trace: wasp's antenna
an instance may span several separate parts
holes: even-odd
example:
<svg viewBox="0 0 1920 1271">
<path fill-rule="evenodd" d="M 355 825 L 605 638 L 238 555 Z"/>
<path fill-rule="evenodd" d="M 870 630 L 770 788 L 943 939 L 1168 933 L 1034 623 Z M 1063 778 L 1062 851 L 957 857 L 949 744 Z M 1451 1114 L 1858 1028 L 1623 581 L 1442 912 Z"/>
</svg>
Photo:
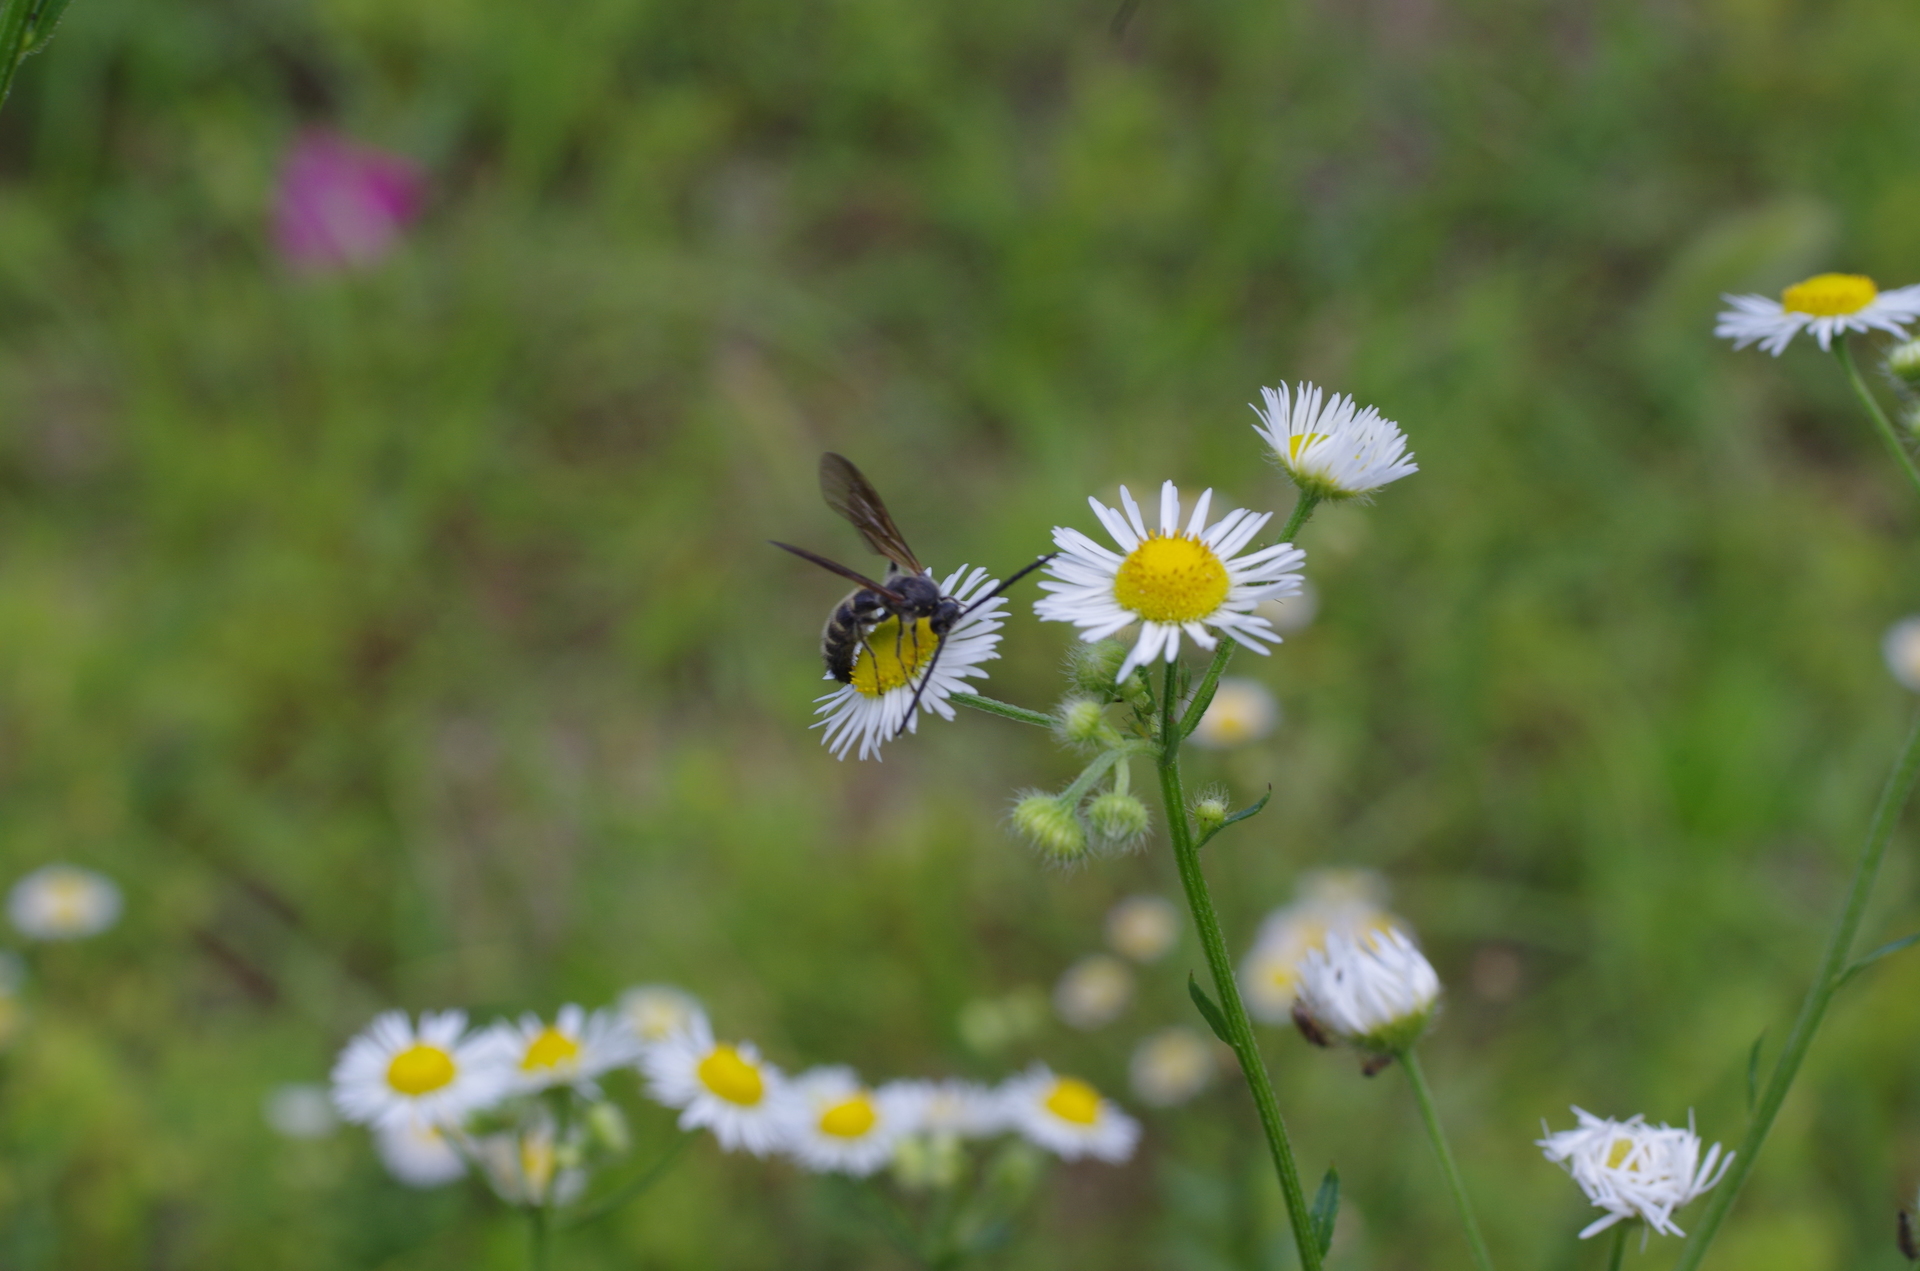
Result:
<svg viewBox="0 0 1920 1271">
<path fill-rule="evenodd" d="M 1024 577 L 1047 564 L 1060 553 L 1054 552 L 1043 556 L 1005 579 L 985 595 L 978 598 L 964 609 L 954 623 L 954 628 L 967 616 L 986 603 L 1002 594 Z M 908 709 L 892 739 L 896 740 L 906 732 L 908 724 L 913 720 L 925 688 L 929 682 L 946 643 L 944 636 L 915 687 Z"/>
</svg>

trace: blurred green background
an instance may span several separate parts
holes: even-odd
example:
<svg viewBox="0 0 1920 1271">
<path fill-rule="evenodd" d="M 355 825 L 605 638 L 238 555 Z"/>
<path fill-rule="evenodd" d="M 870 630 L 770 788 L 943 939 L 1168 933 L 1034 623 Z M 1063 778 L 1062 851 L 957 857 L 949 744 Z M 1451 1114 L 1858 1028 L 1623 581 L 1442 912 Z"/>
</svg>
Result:
<svg viewBox="0 0 1920 1271">
<path fill-rule="evenodd" d="M 1325 511 L 1303 535 L 1322 616 L 1268 659 L 1235 664 L 1275 688 L 1288 720 L 1264 745 L 1194 765 L 1244 799 L 1273 783 L 1270 809 L 1207 850 L 1235 947 L 1310 867 L 1380 868 L 1451 988 L 1427 1061 L 1502 1266 L 1597 1267 L 1584 1200 L 1530 1143 L 1571 1104 L 1742 1135 L 1747 1047 L 1785 1034 L 1910 704 L 1879 663 L 1882 628 L 1917 607 L 1911 498 L 1819 353 L 1735 354 L 1709 334 L 1718 296 L 1839 267 L 1895 285 L 1920 279 L 1920 13 L 1882 0 L 1143 0 L 1072 4 L 607 0 L 523 6 L 471 0 L 78 0 L 0 118 L 0 882 L 55 858 L 102 868 L 128 890 L 127 917 L 102 938 L 31 953 L 30 1016 L 0 1074 L 0 1263 L 10 1268 L 516 1267 L 519 1228 L 476 1190 L 412 1193 L 387 1180 L 361 1133 L 287 1142 L 259 1114 L 277 1082 L 323 1079 L 339 1045 L 384 1006 L 546 1010 L 652 979 L 682 984 L 787 1067 L 849 1061 L 871 1076 L 1006 1073 L 1039 1056 L 1119 1093 L 1134 1038 L 1179 1020 L 1190 939 L 1120 1024 L 978 1054 L 955 1024 L 966 1002 L 1052 982 L 1123 893 L 1175 890 L 1165 847 L 1064 874 L 1040 867 L 1002 825 L 1010 791 L 1071 775 L 1044 736 L 983 715 L 925 727 L 877 764 L 836 763 L 809 730 L 818 625 L 842 588 L 764 544 L 776 537 L 859 558 L 813 488 L 819 450 L 854 455 L 930 562 L 1017 566 L 1118 483 L 1213 485 L 1229 505 L 1290 506 L 1248 427 L 1259 386 L 1308 377 L 1378 405 L 1408 431 L 1423 470 L 1367 507 Z M 1880 964 L 1848 990 L 1709 1266 L 1741 1271 L 1896 1267 L 1891 1215 L 1920 1178 L 1920 958 Z M 1229 1082 L 1187 1109 L 1153 1115 L 1134 1163 L 1060 1168 L 1005 1267 L 1254 1269 L 1292 1265 L 1244 1091 Z M 1269 1054 L 1306 1171 L 1337 1162 L 1347 1185 L 1337 1267 L 1428 1268 L 1466 1260 L 1403 1082 L 1270 1029 Z M 811 1179 L 701 1143 L 656 1195 L 563 1246 L 563 1268 L 900 1267 L 881 1242 L 834 1223 Z M 275 260 L 265 227 L 277 167 L 297 129 L 321 123 L 417 159 L 432 201 L 399 255 L 357 276 L 301 280 Z M 1045 706 L 1069 633 L 1031 619 L 1025 585 L 990 692 Z M 1900 836 L 1863 938 L 1877 944 L 1920 923 L 1909 834 Z"/>
</svg>

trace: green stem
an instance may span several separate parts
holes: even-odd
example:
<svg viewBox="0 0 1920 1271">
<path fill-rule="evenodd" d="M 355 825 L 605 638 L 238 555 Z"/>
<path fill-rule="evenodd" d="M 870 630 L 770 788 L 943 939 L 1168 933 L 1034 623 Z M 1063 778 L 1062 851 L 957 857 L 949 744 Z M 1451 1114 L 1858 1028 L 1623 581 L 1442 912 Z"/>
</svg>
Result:
<svg viewBox="0 0 1920 1271">
<path fill-rule="evenodd" d="M 948 701 L 1007 719 L 1049 729 L 1053 728 L 1054 722 L 1051 716 L 971 693 L 956 692 L 949 695 Z"/>
<path fill-rule="evenodd" d="M 1856 394 L 1872 418 L 1883 440 L 1903 467 L 1916 492 L 1920 492 L 1920 469 L 1890 420 L 1872 394 L 1859 372 L 1851 353 L 1847 336 L 1843 332 L 1834 344 L 1834 351 Z"/>
<path fill-rule="evenodd" d="M 1608 1265 L 1609 1271 L 1619 1271 L 1623 1265 L 1628 1233 L 1633 1224 L 1629 1223 L 1620 1223 L 1615 1226 L 1615 1236 L 1612 1242 Z"/>
<path fill-rule="evenodd" d="M 528 1265 L 529 1271 L 546 1271 L 549 1265 L 550 1236 L 549 1210 L 543 1202 L 529 1207 L 529 1228 Z"/>
<path fill-rule="evenodd" d="M 1297 1167 L 1268 1074 L 1247 1015 L 1191 831 L 1179 767 L 1180 734 L 1177 730 L 1174 663 L 1168 662 L 1162 695 L 1161 750 L 1158 762 L 1167 825 L 1184 891 L 1203 947 L 1233 1049 L 1253 1096 L 1291 1222 L 1302 1271 L 1320 1271 L 1322 1254 L 1314 1234 Z"/>
<path fill-rule="evenodd" d="M 1472 1252 L 1475 1264 L 1482 1271 L 1492 1271 L 1492 1262 L 1461 1175 L 1438 1117 L 1429 1087 L 1415 1049 L 1410 1045 L 1396 1055 L 1406 1072 L 1425 1126 L 1450 1188 Z"/>
<path fill-rule="evenodd" d="M 1846 976 L 1852 947 L 1885 852 L 1920 769 L 1920 720 L 1909 733 L 1879 799 L 1844 907 L 1832 931 L 1822 962 L 1751 1119 L 1746 1136 L 1676 1264 L 1675 1271 L 1695 1271 L 1749 1175 L 1835 993 Z"/>
<path fill-rule="evenodd" d="M 683 1134 L 676 1138 L 666 1152 L 647 1170 L 631 1179 L 585 1212 L 573 1216 L 564 1224 L 567 1229 L 579 1228 L 606 1216 L 650 1189 L 679 1157 L 691 1136 Z"/>
</svg>

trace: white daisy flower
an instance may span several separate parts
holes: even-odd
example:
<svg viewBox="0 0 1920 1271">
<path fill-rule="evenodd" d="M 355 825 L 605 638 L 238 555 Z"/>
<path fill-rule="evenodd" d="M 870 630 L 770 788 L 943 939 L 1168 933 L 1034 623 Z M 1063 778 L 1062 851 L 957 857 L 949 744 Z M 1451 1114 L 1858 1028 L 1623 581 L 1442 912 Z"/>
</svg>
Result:
<svg viewBox="0 0 1920 1271">
<path fill-rule="evenodd" d="M 1714 335 L 1733 340 L 1736 349 L 1758 342 L 1763 350 L 1777 357 L 1800 331 L 1810 331 L 1823 351 L 1828 350 L 1835 336 L 1877 329 L 1904 337 L 1906 325 L 1920 316 L 1920 286 L 1909 286 L 1882 293 L 1869 277 L 1828 272 L 1787 287 L 1778 301 L 1759 295 L 1722 296 L 1733 307 L 1719 314 Z"/>
<path fill-rule="evenodd" d="M 1901 685 L 1909 690 L 1920 691 L 1920 614 L 1900 620 L 1889 628 L 1883 640 L 1883 655 L 1890 672 Z"/>
<path fill-rule="evenodd" d="M 1107 954 L 1093 954 L 1076 961 L 1062 975 L 1056 984 L 1053 996 L 1055 1011 L 1061 1020 L 1076 1029 L 1091 1030 L 1111 1022 L 1123 1012 L 1133 998 L 1134 978 L 1126 964 Z"/>
<path fill-rule="evenodd" d="M 1158 961 L 1173 949 L 1180 936 L 1180 915 L 1176 907 L 1163 897 L 1155 895 L 1136 895 L 1124 898 L 1111 908 L 1105 919 L 1105 934 L 1109 946 L 1119 953 L 1137 962 L 1148 963 Z"/>
<path fill-rule="evenodd" d="M 702 1014 L 701 1003 L 694 996 L 674 986 L 651 984 L 632 987 L 623 993 L 618 1004 L 617 1013 L 632 1035 L 644 1045 L 651 1045 L 688 1026 L 694 1018 Z"/>
<path fill-rule="evenodd" d="M 569 1084 L 585 1093 L 592 1093 L 592 1078 L 639 1058 L 640 1046 L 623 1021 L 605 1011 L 586 1012 L 582 1007 L 570 1004 L 562 1007 L 551 1025 L 529 1012 L 516 1023 L 501 1021 L 490 1032 L 517 1091 L 530 1092 Z"/>
<path fill-rule="evenodd" d="M 666 1106 L 682 1110 L 678 1123 L 682 1130 L 709 1127 L 725 1150 L 744 1150 L 756 1156 L 764 1155 L 782 1144 L 789 1093 L 786 1080 L 777 1068 L 763 1060 L 750 1042 L 718 1043 L 704 1015 L 696 1015 L 681 1029 L 644 1051 L 640 1062 L 651 1096 Z"/>
<path fill-rule="evenodd" d="M 1143 1039 L 1135 1049 L 1129 1065 L 1129 1079 L 1134 1092 L 1143 1102 L 1156 1107 L 1169 1107 L 1184 1103 L 1196 1096 L 1212 1082 L 1217 1070 L 1215 1053 L 1208 1041 L 1195 1031 L 1184 1027 L 1171 1027 Z"/>
<path fill-rule="evenodd" d="M 918 1128 L 918 1110 L 924 1099 L 915 1083 L 894 1083 L 876 1090 L 865 1087 L 850 1067 L 815 1068 L 791 1081 L 787 1131 L 782 1150 L 809 1170 L 867 1176 L 890 1162 L 900 1138 Z"/>
<path fill-rule="evenodd" d="M 579 1159 L 578 1143 L 561 1143 L 553 1117 L 542 1107 L 514 1130 L 484 1136 L 474 1141 L 470 1150 L 496 1194 L 508 1204 L 528 1206 L 565 1205 L 578 1198 L 587 1184 L 587 1171 L 567 1162 Z"/>
<path fill-rule="evenodd" d="M 926 618 L 904 631 L 898 618 L 890 618 L 869 630 L 853 664 L 852 680 L 817 700 L 824 742 L 841 760 L 857 745 L 861 760 L 877 756 L 881 746 L 901 731 L 916 732 L 918 715 L 910 710 L 918 685 L 920 710 L 951 721 L 956 712 L 947 699 L 955 692 L 968 691 L 967 679 L 986 676 L 980 665 L 997 657 L 1006 597 L 993 597 L 967 612 L 944 637 L 936 636 Z M 967 606 L 999 584 L 982 569 L 963 566 L 940 584 L 941 592 Z"/>
<path fill-rule="evenodd" d="M 1290 392 L 1286 385 L 1261 389 L 1265 407 L 1252 407 L 1264 422 L 1254 427 L 1272 447 L 1277 460 L 1302 492 L 1333 502 L 1367 495 L 1418 470 L 1406 450 L 1406 438 L 1396 424 L 1371 407 L 1359 408 L 1350 396 L 1336 394 L 1329 397 L 1317 386 L 1302 382 Z"/>
<path fill-rule="evenodd" d="M 438 1187 L 455 1181 L 466 1173 L 467 1162 L 451 1138 L 457 1131 L 445 1130 L 420 1118 L 410 1116 L 374 1128 L 374 1139 L 376 1150 L 386 1168 L 397 1181 L 415 1188 Z"/>
<path fill-rule="evenodd" d="M 1079 628 L 1082 640 L 1098 641 L 1138 622 L 1140 635 L 1115 677 L 1123 681 L 1136 668 L 1158 659 L 1175 660 L 1183 634 L 1210 651 L 1221 632 L 1258 653 L 1269 652 L 1260 642 L 1280 640 L 1269 623 L 1251 612 L 1260 601 L 1297 591 L 1302 577 L 1292 571 L 1306 556 L 1290 544 L 1276 545 L 1238 556 L 1270 518 L 1270 514 L 1236 510 L 1208 526 L 1212 490 L 1201 494 L 1183 531 L 1179 491 L 1170 480 L 1163 485 L 1158 529 L 1149 531 L 1128 489 L 1119 489 L 1125 515 L 1089 498 L 1093 511 L 1125 554 L 1115 553 L 1075 529 L 1056 527 L 1053 540 L 1060 549 L 1040 587 L 1052 594 L 1036 602 L 1035 613 L 1044 620 L 1069 622 Z"/>
<path fill-rule="evenodd" d="M 339 1126 L 339 1119 L 326 1088 L 318 1084 L 304 1083 L 292 1083 L 275 1086 L 262 1101 L 262 1116 L 274 1131 L 284 1137 L 294 1139 L 315 1139 L 327 1137 Z"/>
<path fill-rule="evenodd" d="M 1140 1125 L 1086 1082 L 1074 1077 L 1057 1076 L 1043 1064 L 1037 1064 L 1026 1073 L 1008 1080 L 1001 1089 L 1012 1127 L 1033 1143 L 1069 1161 L 1087 1155 L 1113 1164 L 1128 1160 L 1139 1138 Z"/>
<path fill-rule="evenodd" d="M 1578 1233 L 1584 1240 L 1623 1220 L 1641 1220 L 1660 1234 L 1685 1235 L 1672 1221 L 1673 1212 L 1719 1183 L 1735 1156 L 1715 1143 L 1701 1160 L 1701 1142 L 1693 1128 L 1691 1113 L 1687 1129 L 1646 1125 L 1641 1114 L 1623 1122 L 1598 1118 L 1574 1106 L 1579 1123 L 1575 1129 L 1549 1133 L 1537 1143 L 1549 1160 L 1565 1168 L 1592 1203 L 1607 1213 Z"/>
<path fill-rule="evenodd" d="M 383 1012 L 344 1048 L 332 1072 L 334 1104 L 346 1120 L 377 1126 L 396 1124 L 410 1117 L 435 1125 L 457 1126 L 467 1114 L 491 1105 L 506 1094 L 511 1078 L 486 1034 L 467 1032 L 464 1011 L 423 1012 L 417 1028 L 404 1011 Z"/>
<path fill-rule="evenodd" d="M 1223 677 L 1218 682 L 1214 697 L 1189 738 L 1194 744 L 1213 749 L 1227 749 L 1263 739 L 1271 733 L 1280 720 L 1280 708 L 1271 691 L 1257 681 L 1239 677 Z"/>
<path fill-rule="evenodd" d="M 122 910 L 121 890 L 109 879 L 96 872 L 62 863 L 41 867 L 17 881 L 8 896 L 8 912 L 13 924 L 28 937 L 41 940 L 73 939 L 95 935 L 113 925 Z"/>
<path fill-rule="evenodd" d="M 1441 987 L 1436 972 L 1408 937 L 1396 928 L 1357 936 L 1342 932 L 1329 933 L 1324 948 L 1309 952 L 1299 968 L 1298 1003 L 1314 1023 L 1333 1038 L 1377 1054 L 1394 1054 L 1410 1045 L 1425 1031 L 1436 1009 Z"/>
<path fill-rule="evenodd" d="M 1001 1091 L 973 1082 L 950 1078 L 941 1080 L 920 1080 L 893 1082 L 882 1089 L 906 1091 L 914 1100 L 916 1132 L 932 1134 L 949 1134 L 962 1139 L 987 1138 L 1009 1129 L 1008 1107 Z"/>
<path fill-rule="evenodd" d="M 1300 966 L 1310 952 L 1324 947 L 1328 934 L 1338 931 L 1353 935 L 1394 929 L 1397 921 L 1384 907 L 1385 886 L 1378 876 L 1366 871 L 1329 870 L 1312 872 L 1302 878 L 1295 902 L 1272 911 L 1261 925 L 1252 948 L 1240 966 L 1240 981 L 1245 1005 L 1255 1018 L 1274 1025 L 1289 1022 L 1297 998 Z"/>
</svg>

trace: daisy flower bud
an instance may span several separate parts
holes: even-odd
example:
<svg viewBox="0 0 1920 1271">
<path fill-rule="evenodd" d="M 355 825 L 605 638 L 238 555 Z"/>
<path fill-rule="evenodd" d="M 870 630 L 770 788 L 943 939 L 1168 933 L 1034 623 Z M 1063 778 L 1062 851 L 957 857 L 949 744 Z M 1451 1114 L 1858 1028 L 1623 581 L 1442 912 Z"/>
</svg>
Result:
<svg viewBox="0 0 1920 1271">
<path fill-rule="evenodd" d="M 1080 748 L 1105 748 L 1121 741 L 1119 733 L 1106 721 L 1104 701 L 1089 697 L 1073 697 L 1062 703 L 1056 714 L 1055 734 L 1065 744 Z"/>
<path fill-rule="evenodd" d="M 1367 496 L 1385 485 L 1417 471 L 1400 428 L 1372 407 L 1359 408 L 1351 397 L 1337 394 L 1329 397 L 1317 386 L 1302 382 L 1290 393 L 1285 385 L 1261 391 L 1265 405 L 1252 407 L 1263 421 L 1255 430 L 1271 445 L 1276 459 L 1303 494 L 1331 502 Z"/>
<path fill-rule="evenodd" d="M 1907 325 L 1920 315 L 1920 285 L 1881 292 L 1870 277 L 1828 272 L 1787 287 L 1777 301 L 1761 295 L 1722 296 L 1731 307 L 1719 314 L 1714 335 L 1733 340 L 1736 350 L 1757 342 L 1762 350 L 1778 357 L 1798 333 L 1808 330 L 1825 352 L 1837 336 L 1878 329 L 1905 338 Z"/>
<path fill-rule="evenodd" d="M 1084 857 L 1089 849 L 1087 831 L 1073 804 L 1057 796 L 1035 792 L 1021 797 L 1012 809 L 1011 820 L 1016 830 L 1031 841 L 1048 860 L 1059 863 L 1070 863 Z"/>
<path fill-rule="evenodd" d="M 1109 790 L 1096 796 L 1087 804 L 1087 821 L 1094 834 L 1109 846 L 1125 850 L 1136 845 L 1145 837 L 1150 825 L 1150 816 L 1146 805 L 1134 795 Z"/>
<path fill-rule="evenodd" d="M 1203 834 L 1216 829 L 1223 825 L 1229 813 L 1229 808 L 1225 797 L 1215 794 L 1207 794 L 1195 800 L 1191 809 L 1193 817 L 1198 827 Z"/>
<path fill-rule="evenodd" d="M 1687 1129 L 1648 1126 L 1640 1114 L 1624 1122 L 1598 1118 L 1574 1106 L 1579 1123 L 1575 1129 L 1550 1133 L 1538 1143 L 1548 1160 L 1563 1166 L 1593 1204 L 1607 1213 L 1578 1233 L 1586 1239 L 1624 1220 L 1640 1220 L 1661 1234 L 1685 1235 L 1671 1220 L 1674 1211 L 1718 1184 L 1736 1154 L 1724 1153 L 1716 1142 L 1701 1160 L 1701 1141 L 1693 1130 L 1691 1114 Z"/>
<path fill-rule="evenodd" d="M 7 911 L 16 928 L 29 938 L 41 940 L 75 939 L 95 935 L 112 926 L 122 910 L 121 890 L 109 879 L 93 870 L 62 864 L 42 866 L 19 880 L 8 894 Z"/>
<path fill-rule="evenodd" d="M 604 1099 L 592 1103 L 587 1109 L 583 1118 L 588 1140 L 601 1151 L 610 1156 L 624 1156 L 632 1147 L 632 1136 L 626 1117 L 618 1105 Z"/>
<path fill-rule="evenodd" d="M 1408 937 L 1396 929 L 1357 936 L 1342 932 L 1329 933 L 1324 948 L 1308 952 L 1299 969 L 1299 1007 L 1321 1031 L 1334 1039 L 1378 1055 L 1393 1055 L 1412 1045 L 1427 1029 L 1436 1010 L 1441 987 L 1436 972 Z"/>
<path fill-rule="evenodd" d="M 1129 645 L 1114 638 L 1070 645 L 1068 656 L 1068 679 L 1074 692 L 1105 700 L 1120 695 L 1118 685 L 1121 666 L 1126 662 Z"/>
</svg>

